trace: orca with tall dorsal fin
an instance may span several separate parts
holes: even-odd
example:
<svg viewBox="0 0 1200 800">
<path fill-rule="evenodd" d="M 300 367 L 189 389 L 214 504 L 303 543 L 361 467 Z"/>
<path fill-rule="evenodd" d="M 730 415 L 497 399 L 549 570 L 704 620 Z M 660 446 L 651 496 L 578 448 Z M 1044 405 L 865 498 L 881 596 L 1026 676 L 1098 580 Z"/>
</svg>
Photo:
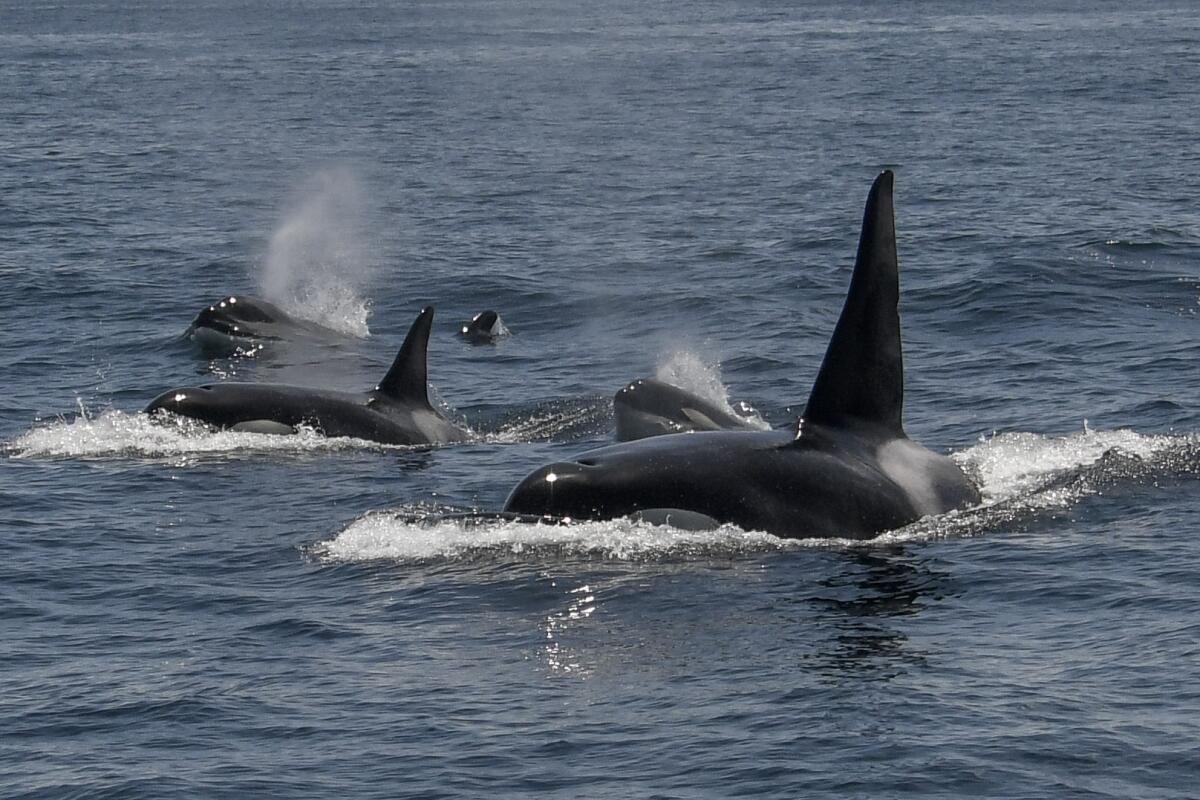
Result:
<svg viewBox="0 0 1200 800">
<path fill-rule="evenodd" d="M 466 441 L 470 434 L 446 419 L 429 402 L 427 378 L 427 349 L 434 311 L 427 306 L 416 319 L 389 371 L 374 389 L 363 394 L 279 384 L 225 382 L 168 390 L 153 400 L 144 410 L 148 413 L 168 412 L 202 421 L 217 428 L 264 433 L 293 433 L 303 425 L 330 437 L 353 437 L 388 444 L 414 445 Z"/>
<path fill-rule="evenodd" d="M 898 309 L 899 287 L 893 206 L 893 173 L 886 170 L 875 180 L 867 200 L 857 257 L 847 297 L 802 416 L 793 429 L 761 432 L 724 431 L 666 435 L 593 450 L 571 461 L 547 465 L 527 476 L 508 496 L 504 512 L 560 518 L 603 519 L 627 517 L 692 529 L 731 524 L 788 538 L 826 537 L 867 539 L 930 515 L 980 503 L 980 492 L 954 462 L 911 441 L 902 429 L 903 369 Z"/>
</svg>

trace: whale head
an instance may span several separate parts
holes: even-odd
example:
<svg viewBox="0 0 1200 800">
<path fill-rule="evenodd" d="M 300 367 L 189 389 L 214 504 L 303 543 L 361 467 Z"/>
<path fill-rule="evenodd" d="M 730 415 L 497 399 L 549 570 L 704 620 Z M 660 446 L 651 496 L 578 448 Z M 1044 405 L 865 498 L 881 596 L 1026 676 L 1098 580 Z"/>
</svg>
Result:
<svg viewBox="0 0 1200 800">
<path fill-rule="evenodd" d="M 277 323 L 288 315 L 273 304 L 257 298 L 233 295 L 225 298 L 201 310 L 192 322 L 189 333 L 195 338 L 199 331 L 210 331 L 226 337 L 241 338 L 276 338 L 264 332 L 263 326 Z"/>
<path fill-rule="evenodd" d="M 463 338 L 474 344 L 493 342 L 497 339 L 506 336 L 510 333 L 497 312 L 493 310 L 486 310 L 477 314 L 467 323 L 461 326 L 459 333 Z"/>
<path fill-rule="evenodd" d="M 235 409 L 217 385 L 208 385 L 173 389 L 164 392 L 153 399 L 144 409 L 144 413 L 156 415 L 166 412 L 219 426 L 225 426 L 228 414 Z"/>
<path fill-rule="evenodd" d="M 651 437 L 626 445 L 614 445 L 586 452 L 574 459 L 547 464 L 526 476 L 509 494 L 504 509 L 508 512 L 557 518 L 606 519 L 629 516 L 638 517 L 672 508 L 718 519 L 732 507 L 752 504 L 755 498 L 741 491 L 736 473 L 743 470 L 758 472 L 757 457 L 790 442 L 788 431 L 722 431 Z"/>
</svg>

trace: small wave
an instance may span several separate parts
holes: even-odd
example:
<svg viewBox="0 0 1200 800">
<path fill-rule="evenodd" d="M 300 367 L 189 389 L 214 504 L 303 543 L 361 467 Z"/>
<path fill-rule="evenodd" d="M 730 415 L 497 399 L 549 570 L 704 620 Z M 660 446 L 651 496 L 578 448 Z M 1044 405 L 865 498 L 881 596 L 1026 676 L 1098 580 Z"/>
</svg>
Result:
<svg viewBox="0 0 1200 800">
<path fill-rule="evenodd" d="M 1140 236 L 1124 237 L 1113 237 L 1101 240 L 1094 240 L 1081 243 L 1078 247 L 1086 249 L 1096 249 L 1108 252 L 1133 254 L 1169 250 L 1179 247 L 1193 247 L 1196 243 L 1195 237 L 1183 231 L 1161 227 L 1155 227 Z"/>
<path fill-rule="evenodd" d="M 1089 243 L 1085 246 L 1092 247 L 1108 251 L 1122 253 L 1136 253 L 1151 252 L 1168 249 L 1172 246 L 1162 242 L 1119 239 L 1110 239 L 1102 241 Z"/>
<path fill-rule="evenodd" d="M 64 418 L 38 425 L 13 441 L 7 448 L 12 456 L 22 458 L 90 458 L 119 457 L 162 458 L 243 452 L 303 453 L 366 449 L 408 449 L 354 438 L 329 438 L 307 428 L 288 436 L 212 430 L 202 423 L 179 417 L 168 422 L 152 421 L 148 415 L 109 409 L 96 416 L 83 412 L 71 419 Z"/>
</svg>

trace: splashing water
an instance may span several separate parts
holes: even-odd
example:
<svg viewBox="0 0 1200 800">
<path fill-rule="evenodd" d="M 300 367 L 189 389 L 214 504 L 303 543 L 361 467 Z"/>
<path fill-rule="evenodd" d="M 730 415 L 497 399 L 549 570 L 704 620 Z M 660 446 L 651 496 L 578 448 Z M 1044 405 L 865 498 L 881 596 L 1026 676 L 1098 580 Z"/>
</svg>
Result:
<svg viewBox="0 0 1200 800">
<path fill-rule="evenodd" d="M 1091 431 L 1086 425 L 1081 432 L 1062 437 L 1052 437 L 1031 433 L 1008 433 L 981 439 L 977 445 L 957 455 L 956 460 L 966 469 L 978 474 L 985 505 L 1036 491 L 1051 481 L 1098 461 L 1108 453 L 1125 453 L 1149 463 L 1180 443 L 1189 441 L 1188 437 L 1145 436 L 1128 429 L 1112 431 Z"/>
<path fill-rule="evenodd" d="M 742 401 L 734 405 L 730 403 L 727 389 L 721 377 L 719 365 L 706 363 L 701 357 L 692 352 L 679 350 L 669 354 L 656 370 L 657 379 L 705 399 L 726 411 L 744 419 L 750 424 L 763 430 L 771 429 L 769 425 L 754 408 Z"/>
<path fill-rule="evenodd" d="M 748 533 L 729 525 L 714 531 L 685 531 L 623 519 L 604 522 L 586 522 L 564 525 L 496 520 L 480 523 L 438 519 L 438 514 L 425 511 L 429 519 L 421 520 L 420 514 L 402 510 L 393 512 L 373 512 L 357 519 L 335 538 L 317 545 L 311 551 L 320 558 L 332 561 L 464 559 L 499 555 L 570 556 L 595 556 L 624 561 L 649 560 L 664 557 L 698 557 L 778 549 L 791 543 L 763 533 Z"/>
<path fill-rule="evenodd" d="M 345 334 L 360 337 L 368 336 L 369 301 L 361 297 L 375 270 L 364 246 L 365 200 L 360 182 L 348 170 L 332 170 L 318 173 L 300 189 L 299 198 L 271 238 L 260 279 L 263 296 L 299 317 L 316 322 Z"/>
<path fill-rule="evenodd" d="M 885 533 L 873 542 L 885 543 L 978 535 L 1018 522 L 1073 507 L 1085 498 L 1111 487 L 1151 483 L 1200 474 L 1200 435 L 1142 435 L 1130 430 L 1092 431 L 1085 426 L 1081 432 L 1059 438 L 1030 433 L 1008 433 L 983 439 L 973 447 L 952 456 L 980 485 L 984 502 L 978 507 L 922 519 L 898 531 Z"/>
</svg>

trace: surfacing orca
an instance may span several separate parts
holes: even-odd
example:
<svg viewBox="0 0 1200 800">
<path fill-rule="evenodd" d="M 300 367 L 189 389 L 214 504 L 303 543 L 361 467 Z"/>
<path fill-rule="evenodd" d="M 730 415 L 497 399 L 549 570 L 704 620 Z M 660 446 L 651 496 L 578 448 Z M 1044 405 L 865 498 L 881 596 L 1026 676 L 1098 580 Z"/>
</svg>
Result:
<svg viewBox="0 0 1200 800">
<path fill-rule="evenodd" d="M 617 441 L 627 441 L 673 433 L 702 431 L 737 430 L 758 430 L 753 423 L 697 395 L 657 379 L 646 378 L 633 381 L 615 393 L 613 401 Z"/>
<path fill-rule="evenodd" d="M 383 443 L 408 445 L 466 441 L 470 434 L 443 417 L 429 402 L 427 382 L 427 348 L 434 311 L 430 306 L 417 317 L 389 371 L 374 389 L 362 394 L 278 384 L 225 382 L 168 390 L 154 399 L 145 409 L 146 413 L 170 412 L 225 429 L 264 433 L 294 433 L 299 426 L 308 426 L 330 437 L 354 437 Z"/>
<path fill-rule="evenodd" d="M 263 342 L 300 339 L 336 341 L 346 338 L 341 334 L 320 324 L 295 317 L 269 301 L 246 295 L 232 295 L 216 302 L 199 312 L 187 330 L 186 336 L 205 349 L 223 351 L 251 348 Z"/>
<path fill-rule="evenodd" d="M 979 491 L 952 460 L 925 449 L 907 437 L 902 426 L 903 370 L 898 309 L 899 285 L 893 210 L 893 173 L 886 170 L 875 180 L 867 200 L 857 257 L 847 297 L 802 416 L 792 429 L 761 432 L 723 431 L 661 436 L 593 450 L 569 462 L 550 464 L 530 474 L 508 495 L 505 512 L 585 519 L 632 518 L 695 529 L 727 524 L 789 538 L 832 537 L 866 539 L 929 515 L 980 503 Z"/>
<path fill-rule="evenodd" d="M 481 344 L 492 343 L 501 338 L 512 334 L 495 310 L 486 310 L 477 314 L 467 323 L 461 326 L 459 334 L 472 344 Z"/>
</svg>

